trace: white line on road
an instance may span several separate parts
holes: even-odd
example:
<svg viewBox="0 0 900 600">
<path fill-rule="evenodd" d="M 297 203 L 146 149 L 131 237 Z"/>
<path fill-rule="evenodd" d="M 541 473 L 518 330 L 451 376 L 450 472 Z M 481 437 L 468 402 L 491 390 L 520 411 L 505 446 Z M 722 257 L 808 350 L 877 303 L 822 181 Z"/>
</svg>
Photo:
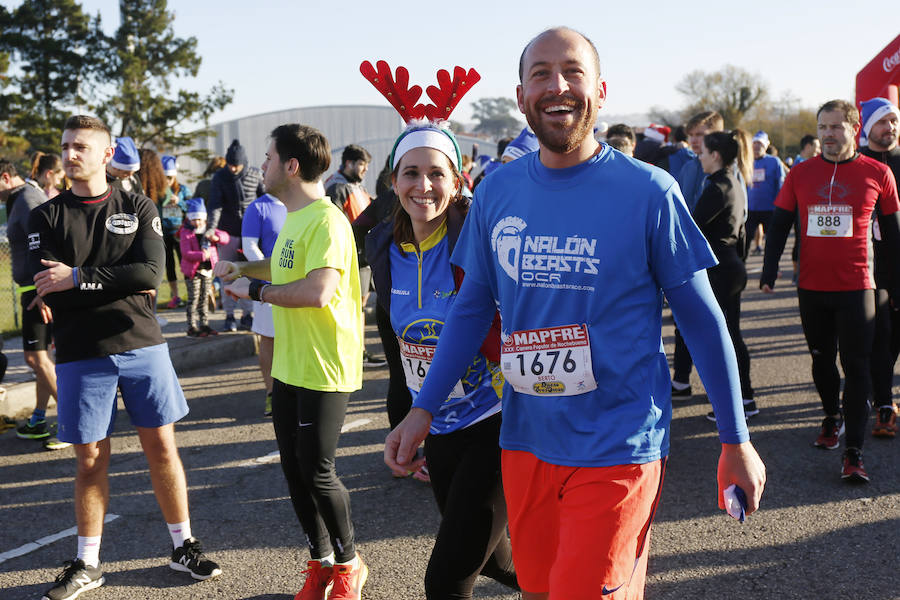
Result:
<svg viewBox="0 0 900 600">
<path fill-rule="evenodd" d="M 0 554 L 0 563 L 13 558 L 27 554 L 66 537 L 77 535 L 77 527 L 72 527 L 39 539 L 9 551 Z M 104 519 L 104 523 L 108 523 L 119 518 L 119 515 L 113 514 L 107 514 Z"/>
<path fill-rule="evenodd" d="M 280 462 L 280 455 L 277 450 L 266 455 L 249 460 L 242 463 L 239 466 L 249 467 Z M 371 422 L 371 419 L 364 418 L 345 423 L 342 427 L 341 432 L 343 433 L 348 431 L 365 425 Z"/>
</svg>

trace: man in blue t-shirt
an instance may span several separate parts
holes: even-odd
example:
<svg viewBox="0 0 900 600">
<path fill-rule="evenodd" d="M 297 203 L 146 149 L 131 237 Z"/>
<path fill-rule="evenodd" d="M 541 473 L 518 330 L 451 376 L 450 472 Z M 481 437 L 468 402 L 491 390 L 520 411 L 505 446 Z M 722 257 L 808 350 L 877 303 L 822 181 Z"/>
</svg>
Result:
<svg viewBox="0 0 900 600">
<path fill-rule="evenodd" d="M 270 257 L 279 233 L 286 219 L 287 209 L 279 199 L 269 194 L 263 194 L 254 200 L 247 208 L 242 219 L 241 240 L 244 256 L 250 261 L 260 260 Z M 259 335 L 259 365 L 266 389 L 264 416 L 271 416 L 273 381 L 271 374 L 274 346 L 274 328 L 271 304 L 253 301 L 254 315 L 251 330 Z"/>
<path fill-rule="evenodd" d="M 664 292 L 692 351 L 716 412 L 722 451 L 718 468 L 719 506 L 724 508 L 723 492 L 733 484 L 747 492 L 747 512 L 757 509 L 765 480 L 764 466 L 750 443 L 743 414 L 736 360 L 723 319 L 704 271 L 716 263 L 713 253 L 688 213 L 676 182 L 664 171 L 628 158 L 595 141 L 591 130 L 607 94 L 594 45 L 581 34 L 566 28 L 546 30 L 528 43 L 521 57 L 517 102 L 540 143 L 540 150 L 497 170 L 480 184 L 451 260 L 467 274 L 446 322 L 429 372 L 409 414 L 385 440 L 385 462 L 397 470 L 408 468 L 436 413 L 471 360 L 498 307 L 503 321 L 501 363 L 505 379 L 501 440 L 504 484 L 517 577 L 526 600 L 554 597 L 596 598 L 599 590 L 611 597 L 642 597 L 650 529 L 668 450 L 671 408 L 669 372 L 661 338 L 662 297 Z"/>
<path fill-rule="evenodd" d="M 766 132 L 760 130 L 753 136 L 752 143 L 754 160 L 752 184 L 748 194 L 748 211 L 746 243 L 748 250 L 751 241 L 755 242 L 754 254 L 762 254 L 761 244 L 763 237 L 768 229 L 768 225 L 774 210 L 774 203 L 786 176 L 785 168 L 777 157 L 766 153 L 771 143 Z"/>
</svg>

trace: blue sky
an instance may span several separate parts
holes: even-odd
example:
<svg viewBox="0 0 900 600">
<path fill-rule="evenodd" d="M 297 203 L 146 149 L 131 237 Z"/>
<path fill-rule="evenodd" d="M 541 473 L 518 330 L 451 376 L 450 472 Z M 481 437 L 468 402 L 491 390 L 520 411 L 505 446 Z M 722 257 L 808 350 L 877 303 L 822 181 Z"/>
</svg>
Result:
<svg viewBox="0 0 900 600">
<path fill-rule="evenodd" d="M 601 116 L 641 113 L 654 105 L 678 109 L 685 102 L 673 86 L 692 69 L 713 70 L 729 62 L 762 76 L 777 99 L 788 92 L 809 108 L 835 97 L 852 99 L 856 72 L 900 32 L 895 12 L 883 3 L 753 1 L 744 3 L 672 2 L 554 2 L 542 1 L 494 2 L 462 0 L 451 2 L 296 1 L 172 0 L 168 5 L 176 13 L 175 30 L 178 36 L 196 36 L 203 61 L 198 78 L 182 82 L 182 87 L 204 91 L 220 79 L 235 90 L 235 102 L 212 118 L 214 122 L 291 107 L 339 104 L 385 104 L 384 100 L 357 71 L 360 61 L 382 59 L 409 67 L 412 82 L 425 86 L 434 82 L 436 69 L 455 66 L 474 67 L 483 75 L 466 100 L 492 96 L 514 96 L 519 52 L 532 36 L 551 25 L 567 25 L 582 31 L 597 44 L 609 97 Z M 117 0 L 83 0 L 83 7 L 92 14 L 99 11 L 109 32 L 118 25 Z M 465 100 L 453 117 L 468 122 L 471 113 Z M 439 17 L 427 16 L 425 6 L 449 10 Z M 2 2 L 9 8 L 20 2 Z"/>
</svg>

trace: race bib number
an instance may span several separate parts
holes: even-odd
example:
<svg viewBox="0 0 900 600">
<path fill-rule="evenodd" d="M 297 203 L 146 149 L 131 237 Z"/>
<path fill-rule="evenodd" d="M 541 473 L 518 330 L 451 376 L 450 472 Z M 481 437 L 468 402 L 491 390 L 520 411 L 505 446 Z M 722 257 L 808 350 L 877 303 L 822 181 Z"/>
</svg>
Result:
<svg viewBox="0 0 900 600">
<path fill-rule="evenodd" d="M 850 205 L 813 205 L 808 208 L 808 215 L 807 236 L 814 237 L 848 238 L 853 236 L 853 211 Z"/>
<path fill-rule="evenodd" d="M 756 183 L 765 181 L 765 169 L 759 168 L 761 169 L 754 169 L 752 179 L 753 177 L 753 183 Z"/>
<path fill-rule="evenodd" d="M 435 346 L 410 343 L 398 338 L 405 377 L 407 385 L 410 389 L 419 392 L 433 360 Z M 461 398 L 465 396 L 462 383 L 458 380 L 449 398 Z"/>
<path fill-rule="evenodd" d="M 515 331 L 505 339 L 501 353 L 501 368 L 506 381 L 518 392 L 531 395 L 568 396 L 581 394 L 596 389 L 597 385 L 593 375 L 590 344 L 586 325 L 573 324 L 539 329 Z"/>
</svg>

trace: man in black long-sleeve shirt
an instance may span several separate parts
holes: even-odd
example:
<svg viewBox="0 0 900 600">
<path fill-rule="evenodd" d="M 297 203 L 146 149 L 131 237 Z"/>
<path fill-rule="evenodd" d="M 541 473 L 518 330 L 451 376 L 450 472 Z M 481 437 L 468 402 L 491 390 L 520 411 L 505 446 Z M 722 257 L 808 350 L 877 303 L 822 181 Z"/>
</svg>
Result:
<svg viewBox="0 0 900 600">
<path fill-rule="evenodd" d="M 174 439 L 174 423 L 189 411 L 153 311 L 153 296 L 160 281 L 164 262 L 161 224 L 156 207 L 148 197 L 108 186 L 104 168 L 114 154 L 108 127 L 95 117 L 75 116 L 66 121 L 62 138 L 62 158 L 67 177 L 73 182 L 72 189 L 33 210 L 29 220 L 28 251 L 37 292 L 54 312 L 57 359 L 59 439 L 76 445 L 75 505 L 78 534 L 78 554 L 44 597 L 53 600 L 72 598 L 86 590 L 101 586 L 104 580 L 99 565 L 99 545 L 109 493 L 107 472 L 111 452 L 109 436 L 114 428 L 117 388 L 136 428 L 149 465 L 154 491 L 173 540 L 172 569 L 189 572 L 198 580 L 220 575 L 219 567 L 202 554 L 199 541 L 191 536 L 185 475 Z"/>
</svg>

